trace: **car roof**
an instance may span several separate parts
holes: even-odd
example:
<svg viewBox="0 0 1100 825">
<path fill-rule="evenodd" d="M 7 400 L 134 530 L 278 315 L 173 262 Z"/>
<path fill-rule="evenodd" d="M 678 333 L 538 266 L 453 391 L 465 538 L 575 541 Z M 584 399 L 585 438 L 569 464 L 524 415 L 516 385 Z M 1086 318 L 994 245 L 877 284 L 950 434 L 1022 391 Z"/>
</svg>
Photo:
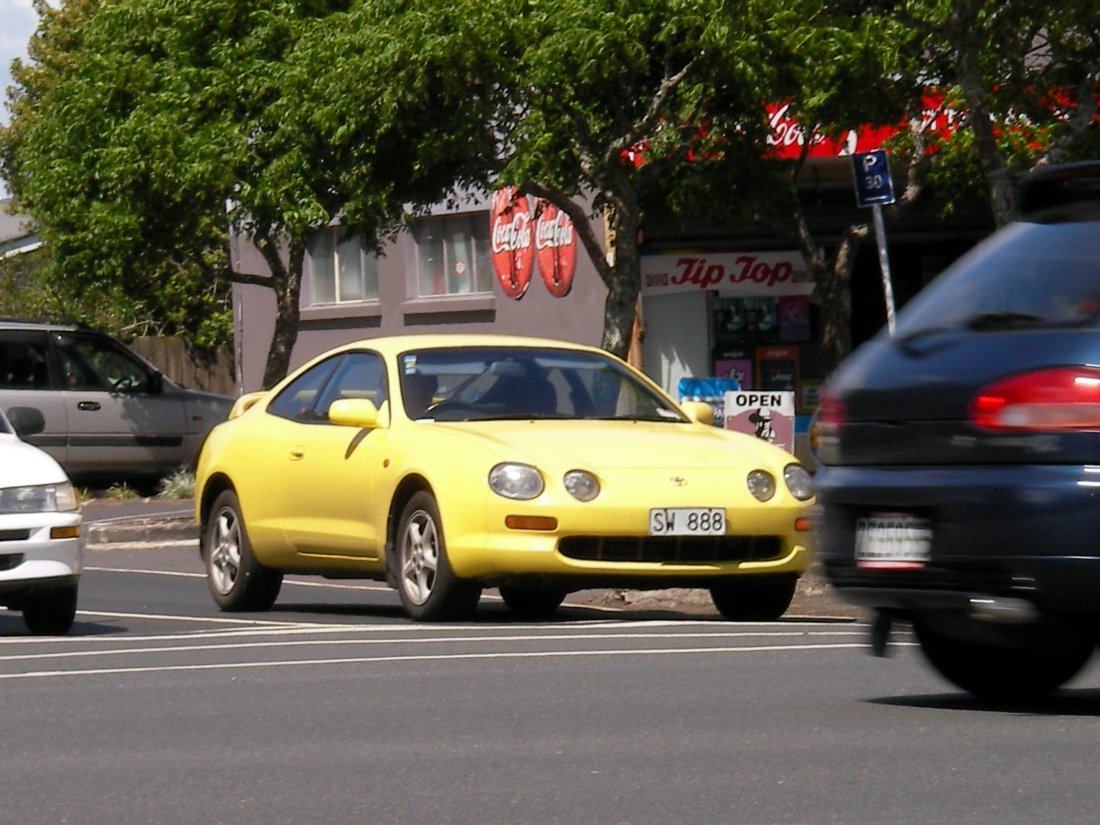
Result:
<svg viewBox="0 0 1100 825">
<path fill-rule="evenodd" d="M 61 321 L 52 321 L 39 319 L 0 318 L 0 329 L 38 331 L 96 331 L 91 328 L 75 322 Z"/>
<path fill-rule="evenodd" d="M 453 333 L 436 333 L 389 336 L 358 340 L 330 350 L 371 349 L 389 356 L 413 350 L 445 348 L 495 347 L 533 348 L 563 348 L 609 354 L 599 348 L 566 340 L 501 334 Z"/>
</svg>

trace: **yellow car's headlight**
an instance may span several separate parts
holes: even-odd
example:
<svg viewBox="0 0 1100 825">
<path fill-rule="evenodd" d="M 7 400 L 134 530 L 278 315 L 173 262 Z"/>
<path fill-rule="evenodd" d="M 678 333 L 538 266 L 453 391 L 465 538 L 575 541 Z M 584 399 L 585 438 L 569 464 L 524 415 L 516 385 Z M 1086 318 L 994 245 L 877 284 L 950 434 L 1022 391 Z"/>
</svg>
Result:
<svg viewBox="0 0 1100 825">
<path fill-rule="evenodd" d="M 592 473 L 582 470 L 571 470 L 564 475 L 563 483 L 567 491 L 576 499 L 582 502 L 592 501 L 600 494 L 600 486 L 598 480 Z"/>
<path fill-rule="evenodd" d="M 812 478 L 811 474 L 800 464 L 793 463 L 787 465 L 784 469 L 784 479 L 789 490 L 794 497 L 802 501 L 806 501 L 813 497 Z"/>
<path fill-rule="evenodd" d="M 74 511 L 78 508 L 77 496 L 71 483 L 65 482 L 57 484 L 15 487 L 0 489 L 0 513 L 32 513 Z"/>
<path fill-rule="evenodd" d="M 754 470 L 749 472 L 746 479 L 748 488 L 752 495 L 760 501 L 765 502 L 769 500 L 774 496 L 776 489 L 776 485 L 774 477 L 769 473 L 763 470 Z"/>
<path fill-rule="evenodd" d="M 538 497 L 545 488 L 543 479 L 539 471 L 534 467 L 525 464 L 511 463 L 499 463 L 491 469 L 488 478 L 488 482 L 491 489 L 500 496 L 515 500 L 529 500 Z"/>
</svg>

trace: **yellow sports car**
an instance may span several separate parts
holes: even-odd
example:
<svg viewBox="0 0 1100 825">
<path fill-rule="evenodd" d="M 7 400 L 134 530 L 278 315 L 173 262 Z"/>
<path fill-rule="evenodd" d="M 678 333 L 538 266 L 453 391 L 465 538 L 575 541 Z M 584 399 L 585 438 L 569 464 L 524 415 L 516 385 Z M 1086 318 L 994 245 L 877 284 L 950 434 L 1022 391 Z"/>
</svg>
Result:
<svg viewBox="0 0 1100 825">
<path fill-rule="evenodd" d="M 196 510 L 202 529 L 201 551 L 213 597 L 224 610 L 265 610 L 274 605 L 285 573 L 384 580 L 397 589 L 406 613 L 417 620 L 448 620 L 472 615 L 484 587 L 497 587 L 510 608 L 529 617 L 551 614 L 571 591 L 599 587 L 708 587 L 718 609 L 729 619 L 774 619 L 786 610 L 809 559 L 807 505 L 812 497 L 810 476 L 792 455 L 762 440 L 710 426 L 710 407 L 696 402 L 678 405 L 645 376 L 604 351 L 559 341 L 486 335 L 435 335 L 381 338 L 345 345 L 312 360 L 270 391 L 241 397 L 227 420 L 212 431 L 201 452 L 196 479 Z"/>
</svg>

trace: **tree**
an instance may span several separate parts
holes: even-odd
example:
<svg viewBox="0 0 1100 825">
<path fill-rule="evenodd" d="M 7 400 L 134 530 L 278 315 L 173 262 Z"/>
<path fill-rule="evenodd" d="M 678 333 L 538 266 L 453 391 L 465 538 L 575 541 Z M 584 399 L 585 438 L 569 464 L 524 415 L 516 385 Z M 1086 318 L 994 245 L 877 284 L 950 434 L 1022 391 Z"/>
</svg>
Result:
<svg viewBox="0 0 1100 825">
<path fill-rule="evenodd" d="M 173 316 L 195 336 L 216 339 L 228 330 L 228 288 L 231 281 L 257 282 L 274 290 L 280 310 L 264 380 L 268 385 L 285 374 L 297 329 L 298 296 L 306 232 L 332 217 L 335 206 L 325 200 L 325 170 L 314 164 L 293 135 L 293 124 L 274 119 L 283 90 L 284 54 L 315 15 L 329 12 L 329 4 L 320 1 L 240 0 L 86 0 L 54 9 L 41 2 L 42 23 L 31 44 L 31 63 L 16 68 L 11 126 L 0 134 L 0 156 L 19 208 L 36 220 L 51 251 L 57 276 L 91 291 L 121 287 L 129 295 L 142 297 L 151 313 Z M 232 227 L 254 241 L 271 269 L 271 278 L 252 278 L 230 271 L 228 237 Z"/>
</svg>

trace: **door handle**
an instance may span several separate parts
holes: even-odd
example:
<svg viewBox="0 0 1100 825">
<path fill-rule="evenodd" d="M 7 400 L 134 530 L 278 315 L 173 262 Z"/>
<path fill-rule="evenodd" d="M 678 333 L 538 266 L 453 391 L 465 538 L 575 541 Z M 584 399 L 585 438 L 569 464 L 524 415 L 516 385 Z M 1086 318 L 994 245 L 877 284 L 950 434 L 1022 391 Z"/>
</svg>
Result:
<svg viewBox="0 0 1100 825">
<path fill-rule="evenodd" d="M 301 460 L 304 456 L 304 447 L 297 446 L 291 448 L 290 452 L 290 456 L 291 460 Z"/>
<path fill-rule="evenodd" d="M 97 411 L 101 409 L 101 406 L 99 402 L 91 401 L 82 401 L 77 404 L 78 409 L 84 411 Z"/>
</svg>

